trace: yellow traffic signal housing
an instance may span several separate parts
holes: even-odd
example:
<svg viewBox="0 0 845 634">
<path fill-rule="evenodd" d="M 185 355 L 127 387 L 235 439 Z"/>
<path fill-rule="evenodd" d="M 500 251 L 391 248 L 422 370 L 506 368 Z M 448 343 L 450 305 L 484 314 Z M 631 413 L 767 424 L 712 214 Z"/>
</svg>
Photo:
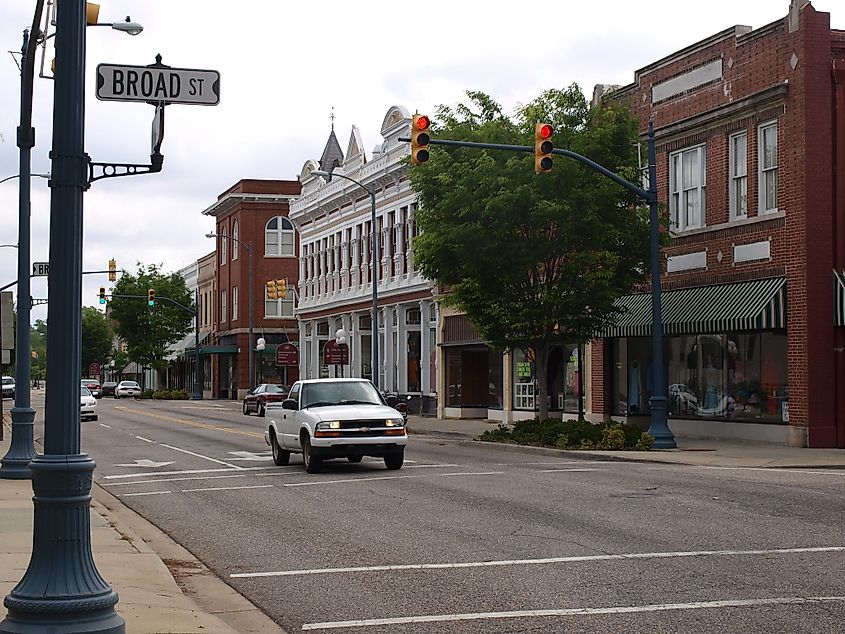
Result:
<svg viewBox="0 0 845 634">
<path fill-rule="evenodd" d="M 276 280 L 277 288 L 278 299 L 285 299 L 287 295 L 286 280 L 284 279 L 280 279 Z"/>
<path fill-rule="evenodd" d="M 99 302 L 100 304 L 104 304 L 106 303 L 106 299 L 105 288 L 104 286 L 100 286 L 99 289 Z"/>
<path fill-rule="evenodd" d="M 154 307 L 156 299 L 155 294 L 155 289 L 150 288 L 149 290 L 148 288 L 148 305 L 152 307 L 153 305 Z"/>
<path fill-rule="evenodd" d="M 268 299 L 278 299 L 278 295 L 277 280 L 270 280 L 266 282 L 266 293 Z"/>
<path fill-rule="evenodd" d="M 430 137 L 429 130 L 431 121 L 427 115 L 421 115 L 417 113 L 413 115 L 412 121 L 411 140 L 411 164 L 418 165 L 429 161 L 429 149 Z"/>
<path fill-rule="evenodd" d="M 86 2 L 86 26 L 96 25 L 98 21 L 98 17 L 100 8 L 99 4 L 92 3 L 90 2 Z"/>
<path fill-rule="evenodd" d="M 535 126 L 535 173 L 539 174 L 551 171 L 553 163 L 552 155 L 553 145 L 552 138 L 554 130 L 550 124 L 546 123 L 537 123 Z"/>
<path fill-rule="evenodd" d="M 108 263 L 108 281 L 112 282 L 116 280 L 116 259 L 110 259 Z"/>
</svg>

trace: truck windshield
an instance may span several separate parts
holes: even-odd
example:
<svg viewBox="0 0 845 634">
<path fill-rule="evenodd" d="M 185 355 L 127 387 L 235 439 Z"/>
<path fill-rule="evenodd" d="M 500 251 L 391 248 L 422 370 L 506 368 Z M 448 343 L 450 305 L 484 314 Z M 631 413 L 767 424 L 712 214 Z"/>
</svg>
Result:
<svg viewBox="0 0 845 634">
<path fill-rule="evenodd" d="M 370 404 L 379 405 L 383 403 L 378 392 L 372 384 L 364 381 L 333 381 L 322 383 L 307 383 L 302 386 L 301 408 L 349 404 Z"/>
</svg>

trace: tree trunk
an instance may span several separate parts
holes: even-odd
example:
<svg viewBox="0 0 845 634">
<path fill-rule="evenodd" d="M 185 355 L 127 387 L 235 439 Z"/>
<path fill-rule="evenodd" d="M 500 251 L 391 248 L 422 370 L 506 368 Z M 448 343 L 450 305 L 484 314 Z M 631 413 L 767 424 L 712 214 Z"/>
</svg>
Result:
<svg viewBox="0 0 845 634">
<path fill-rule="evenodd" d="M 548 405 L 549 401 L 548 394 L 549 392 L 548 377 L 549 348 L 548 344 L 543 343 L 538 345 L 534 348 L 538 390 L 537 398 L 539 399 L 539 410 L 538 414 L 541 421 L 548 418 Z"/>
</svg>

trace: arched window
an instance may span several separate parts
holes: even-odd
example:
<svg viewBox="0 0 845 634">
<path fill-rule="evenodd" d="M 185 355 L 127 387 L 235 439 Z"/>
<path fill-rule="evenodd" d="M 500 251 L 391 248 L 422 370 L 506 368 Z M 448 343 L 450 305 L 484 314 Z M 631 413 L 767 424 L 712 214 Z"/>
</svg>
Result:
<svg viewBox="0 0 845 634">
<path fill-rule="evenodd" d="M 238 221 L 234 221 L 232 229 L 232 260 L 237 260 L 239 252 L 239 225 Z"/>
<path fill-rule="evenodd" d="M 294 228 L 292 222 L 286 217 L 280 215 L 269 220 L 265 228 L 265 256 L 290 256 L 294 255 Z"/>
<path fill-rule="evenodd" d="M 221 265 L 226 264 L 227 260 L 228 238 L 226 229 L 222 229 L 220 233 L 220 261 Z"/>
</svg>

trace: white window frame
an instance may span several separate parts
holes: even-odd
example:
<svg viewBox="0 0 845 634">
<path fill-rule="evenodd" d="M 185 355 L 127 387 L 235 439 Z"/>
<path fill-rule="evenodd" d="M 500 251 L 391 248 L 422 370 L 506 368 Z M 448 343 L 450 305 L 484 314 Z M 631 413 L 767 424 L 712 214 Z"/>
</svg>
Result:
<svg viewBox="0 0 845 634">
<path fill-rule="evenodd" d="M 706 216 L 706 144 L 700 144 L 670 153 L 669 158 L 669 175 L 670 217 L 673 230 L 678 232 L 705 227 Z M 689 199 L 693 194 L 697 194 L 698 204 L 691 214 L 686 213 Z M 698 163 L 697 168 L 693 163 L 689 175 L 689 182 L 684 184 L 684 171 L 695 159 Z"/>
<path fill-rule="evenodd" d="M 232 231 L 232 261 L 237 260 L 239 255 L 239 223 L 236 219 L 233 224 Z"/>
<path fill-rule="evenodd" d="M 748 134 L 745 130 L 729 136 L 729 206 L 730 220 L 745 219 L 748 214 Z M 741 139 L 744 144 L 742 157 L 738 156 L 738 143 Z"/>
<path fill-rule="evenodd" d="M 274 257 L 295 256 L 295 229 L 293 223 L 285 216 L 276 216 L 269 219 L 265 225 L 265 245 L 264 249 L 265 257 Z M 276 228 L 269 228 L 274 221 L 276 222 Z"/>
<path fill-rule="evenodd" d="M 222 229 L 220 236 L 220 261 L 221 265 L 225 265 L 227 262 L 227 250 L 228 236 L 226 230 Z"/>
<path fill-rule="evenodd" d="M 762 124 L 758 126 L 758 167 L 757 171 L 758 181 L 758 213 L 763 214 L 776 213 L 778 209 L 777 199 L 778 195 L 778 121 L 774 120 Z M 774 164 L 767 164 L 766 160 L 765 139 L 765 132 L 770 129 L 774 129 Z M 767 200 L 765 183 L 770 178 L 774 178 L 774 206 L 768 207 Z"/>
<path fill-rule="evenodd" d="M 239 295 L 237 286 L 232 288 L 232 321 L 238 320 L 238 301 Z"/>
<path fill-rule="evenodd" d="M 227 290 L 221 290 L 221 322 L 226 322 L 228 317 L 227 312 Z"/>
</svg>

